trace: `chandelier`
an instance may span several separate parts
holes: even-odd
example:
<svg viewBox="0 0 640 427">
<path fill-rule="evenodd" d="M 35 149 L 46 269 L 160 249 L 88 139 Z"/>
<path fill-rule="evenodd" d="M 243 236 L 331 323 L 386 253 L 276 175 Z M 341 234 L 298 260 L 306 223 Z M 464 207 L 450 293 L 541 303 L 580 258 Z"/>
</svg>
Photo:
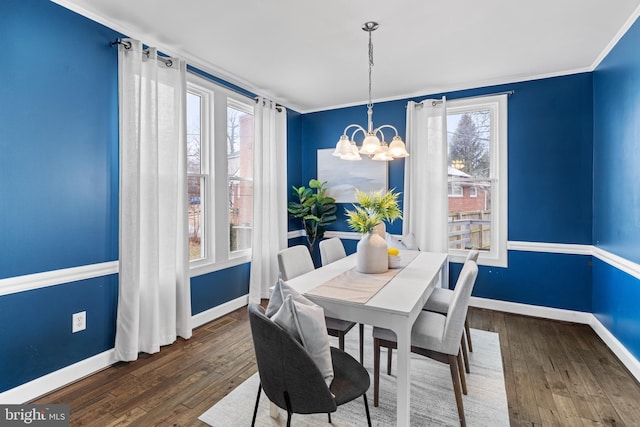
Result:
<svg viewBox="0 0 640 427">
<path fill-rule="evenodd" d="M 405 145 L 396 128 L 391 125 L 382 125 L 374 129 L 372 115 L 373 117 L 372 89 L 372 77 L 373 55 L 372 32 L 379 27 L 378 23 L 370 21 L 363 24 L 362 29 L 369 33 L 368 52 L 369 59 L 368 76 L 369 81 L 368 92 L 369 97 L 367 106 L 368 124 L 366 129 L 357 124 L 351 124 L 346 127 L 336 146 L 335 150 L 332 154 L 342 159 L 354 161 L 361 160 L 360 154 L 368 155 L 372 160 L 381 161 L 388 161 L 398 158 L 406 157 L 410 154 L 406 151 Z M 383 129 L 391 129 L 396 133 L 388 146 L 385 140 Z M 360 148 L 358 148 L 354 139 L 358 132 L 362 132 L 363 136 L 363 140 Z M 352 129 L 354 129 L 350 138 L 346 133 Z"/>
</svg>

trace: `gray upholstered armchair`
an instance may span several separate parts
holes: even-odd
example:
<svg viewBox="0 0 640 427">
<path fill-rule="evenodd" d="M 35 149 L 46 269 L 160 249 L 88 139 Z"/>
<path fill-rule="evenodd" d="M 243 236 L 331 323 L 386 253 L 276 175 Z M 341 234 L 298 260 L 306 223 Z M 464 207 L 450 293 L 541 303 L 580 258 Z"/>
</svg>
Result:
<svg viewBox="0 0 640 427">
<path fill-rule="evenodd" d="M 331 422 L 331 413 L 336 411 L 339 406 L 363 395 L 368 425 L 371 425 L 366 393 L 370 385 L 369 373 L 355 359 L 340 349 L 331 347 L 331 354 L 334 373 L 334 378 L 329 388 L 322 374 L 301 344 L 278 325 L 264 315 L 262 307 L 252 302 L 248 307 L 249 318 L 256 356 L 260 380 L 252 424 L 254 426 L 261 392 L 262 389 L 271 401 L 288 413 L 287 426 L 290 426 L 292 414 L 327 413 Z"/>
</svg>

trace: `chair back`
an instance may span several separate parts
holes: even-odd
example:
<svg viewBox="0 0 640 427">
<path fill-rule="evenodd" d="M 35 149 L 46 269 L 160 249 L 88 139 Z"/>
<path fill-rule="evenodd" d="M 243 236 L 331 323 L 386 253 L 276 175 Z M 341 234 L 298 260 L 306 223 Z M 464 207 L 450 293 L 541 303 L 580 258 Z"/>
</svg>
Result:
<svg viewBox="0 0 640 427">
<path fill-rule="evenodd" d="M 444 351 L 448 354 L 457 355 L 463 331 L 471 294 L 477 277 L 478 269 L 477 264 L 473 261 L 466 261 L 456 283 L 449 308 L 446 318 L 443 335 L 443 343 Z"/>
<path fill-rule="evenodd" d="M 249 303 L 248 308 L 249 319 L 261 385 L 269 400 L 281 408 L 289 410 L 293 413 L 305 414 L 314 413 L 327 413 L 336 411 L 336 403 L 318 367 L 299 342 L 289 335 L 285 330 L 265 316 L 262 307 L 255 303 Z"/>
<path fill-rule="evenodd" d="M 322 240 L 319 245 L 322 266 L 329 264 L 347 256 L 343 245 L 340 239 L 336 237 L 328 239 Z"/>
<path fill-rule="evenodd" d="M 474 249 L 474 250 L 469 251 L 469 252 L 466 258 L 465 262 L 470 260 L 476 262 L 476 264 L 479 256 L 479 251 Z"/>
<path fill-rule="evenodd" d="M 282 275 L 282 279 L 286 281 L 294 278 L 308 272 L 313 271 L 315 267 L 309 251 L 305 245 L 297 245 L 281 250 L 278 254 L 278 262 L 280 271 Z"/>
</svg>

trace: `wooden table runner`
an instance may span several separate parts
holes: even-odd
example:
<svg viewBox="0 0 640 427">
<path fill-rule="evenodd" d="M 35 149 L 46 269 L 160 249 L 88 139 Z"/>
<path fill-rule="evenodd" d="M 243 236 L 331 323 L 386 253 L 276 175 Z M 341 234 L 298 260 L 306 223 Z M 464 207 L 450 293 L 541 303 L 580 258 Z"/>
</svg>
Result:
<svg viewBox="0 0 640 427">
<path fill-rule="evenodd" d="M 401 254 L 401 259 L 400 268 L 394 269 L 390 269 L 383 273 L 373 274 L 369 274 L 357 272 L 355 267 L 344 272 L 306 292 L 305 294 L 324 298 L 337 299 L 352 302 L 365 304 L 417 256 L 418 252 Z"/>
</svg>

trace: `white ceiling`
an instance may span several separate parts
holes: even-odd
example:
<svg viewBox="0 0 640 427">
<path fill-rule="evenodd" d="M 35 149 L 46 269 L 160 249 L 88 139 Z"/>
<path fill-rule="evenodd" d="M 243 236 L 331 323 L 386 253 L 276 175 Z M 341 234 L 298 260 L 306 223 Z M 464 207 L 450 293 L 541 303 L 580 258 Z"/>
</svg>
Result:
<svg viewBox="0 0 640 427">
<path fill-rule="evenodd" d="M 459 0 L 443 1 L 407 0 L 396 1 L 382 0 L 245 0 L 227 1 L 205 0 L 52 0 L 169 54 L 186 58 L 189 63 L 258 94 L 270 97 L 300 113 L 362 103 L 367 101 L 367 33 L 361 30 L 362 23 L 372 20 L 379 22 L 380 27 L 374 34 L 373 100 L 393 99 L 592 70 L 638 15 L 639 0 Z"/>
</svg>

